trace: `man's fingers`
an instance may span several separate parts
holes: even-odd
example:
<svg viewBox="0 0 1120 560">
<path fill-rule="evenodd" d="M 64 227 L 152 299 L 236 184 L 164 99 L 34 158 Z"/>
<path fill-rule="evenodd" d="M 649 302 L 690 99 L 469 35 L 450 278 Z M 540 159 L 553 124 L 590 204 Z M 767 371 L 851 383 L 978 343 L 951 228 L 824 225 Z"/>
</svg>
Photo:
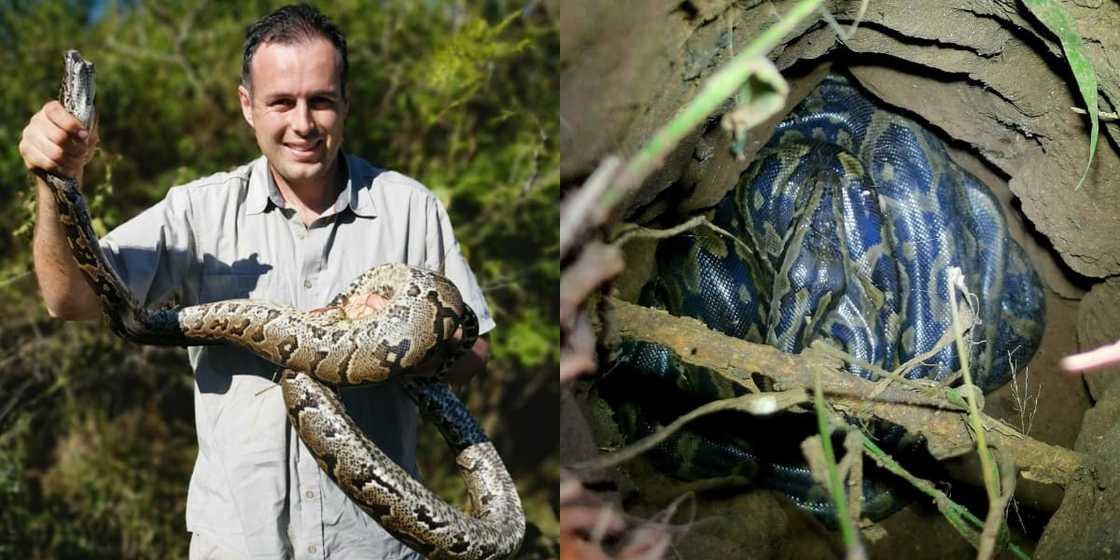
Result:
<svg viewBox="0 0 1120 560">
<path fill-rule="evenodd" d="M 99 142 L 99 114 L 95 110 L 94 112 L 92 124 L 90 132 L 91 136 L 90 142 L 91 146 L 96 147 Z"/>
<path fill-rule="evenodd" d="M 73 177 L 81 173 L 82 168 L 91 159 L 99 137 L 85 129 L 78 120 L 68 113 L 62 105 L 55 100 L 45 104 L 41 110 L 33 116 L 23 132 L 20 145 L 20 151 L 26 167 L 31 170 L 41 170 L 64 176 Z"/>
<path fill-rule="evenodd" d="M 33 171 L 38 170 L 56 174 L 62 174 L 62 168 L 50 158 L 43 154 L 39 147 L 34 145 L 25 145 L 21 143 L 21 153 L 24 158 L 25 165 L 28 169 Z"/>
<path fill-rule="evenodd" d="M 46 145 L 55 146 L 62 150 L 61 158 L 66 159 L 71 159 L 78 161 L 86 155 L 88 148 L 84 142 L 71 135 L 64 130 L 56 127 L 52 124 L 49 124 L 52 128 L 43 132 Z"/>
<path fill-rule="evenodd" d="M 29 127 L 25 132 L 20 144 L 20 151 L 26 167 L 30 170 L 41 170 L 64 176 L 73 176 L 80 171 L 84 165 L 87 154 L 81 151 L 84 148 L 65 148 L 55 143 L 41 131 Z"/>
<path fill-rule="evenodd" d="M 44 109 L 43 114 L 46 119 L 42 129 L 52 143 L 62 147 L 68 154 L 84 158 L 91 152 L 97 138 L 96 133 L 91 134 L 81 123 L 61 106 L 62 105 L 55 101 L 48 104 Z"/>
<path fill-rule="evenodd" d="M 69 134 L 84 141 L 88 136 L 88 132 L 79 120 L 71 114 L 58 101 L 53 101 L 46 104 L 42 112 L 55 126 Z"/>
<path fill-rule="evenodd" d="M 1120 340 L 1115 343 L 1097 348 L 1093 350 L 1086 352 L 1065 357 L 1061 361 L 1061 367 L 1066 370 L 1072 372 L 1079 372 L 1083 370 L 1094 369 L 1114 365 L 1120 362 Z"/>
</svg>

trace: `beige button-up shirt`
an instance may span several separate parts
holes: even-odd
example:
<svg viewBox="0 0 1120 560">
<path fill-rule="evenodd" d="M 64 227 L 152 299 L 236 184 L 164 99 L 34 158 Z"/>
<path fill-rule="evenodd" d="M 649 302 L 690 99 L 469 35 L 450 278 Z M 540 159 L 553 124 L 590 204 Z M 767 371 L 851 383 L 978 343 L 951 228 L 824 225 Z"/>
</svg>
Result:
<svg viewBox="0 0 1120 560">
<path fill-rule="evenodd" d="M 480 319 L 480 332 L 490 331 L 494 324 L 475 278 L 460 251 L 444 207 L 436 196 L 416 181 L 395 172 L 381 170 L 347 153 L 348 182 L 333 206 L 308 227 L 283 203 L 263 157 L 245 166 L 170 189 L 164 200 L 111 232 L 102 242 L 108 257 L 137 298 L 152 307 L 173 298 L 183 305 L 246 297 L 311 309 L 323 306 L 362 272 L 379 263 L 402 262 L 439 271 L 451 278 Z M 273 380 L 277 367 L 243 350 L 227 346 L 191 347 L 188 354 L 195 376 L 194 400 L 199 451 L 189 486 L 186 517 L 188 530 L 248 558 L 416 558 L 352 503 L 321 470 L 288 423 L 280 389 Z M 415 477 L 417 410 L 397 383 L 390 382 L 341 390 L 349 415 L 379 447 Z"/>
</svg>

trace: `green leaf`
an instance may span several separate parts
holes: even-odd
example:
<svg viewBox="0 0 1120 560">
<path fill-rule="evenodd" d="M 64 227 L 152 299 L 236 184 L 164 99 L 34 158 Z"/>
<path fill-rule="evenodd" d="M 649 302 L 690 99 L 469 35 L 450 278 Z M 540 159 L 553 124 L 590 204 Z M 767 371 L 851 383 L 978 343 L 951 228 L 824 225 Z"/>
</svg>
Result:
<svg viewBox="0 0 1120 560">
<path fill-rule="evenodd" d="M 745 61 L 745 66 L 750 69 L 751 73 L 737 95 L 735 108 L 723 116 L 722 127 L 731 133 L 733 138 L 732 148 L 737 159 L 744 160 L 747 136 L 747 132 L 782 110 L 789 92 L 789 86 L 773 63 L 763 55 Z"/>
<path fill-rule="evenodd" d="M 1094 158 L 1097 145 L 1099 130 L 1097 79 L 1091 63 L 1083 52 L 1083 41 L 1073 22 L 1065 10 L 1053 0 L 1023 0 L 1024 4 L 1037 19 L 1059 39 L 1082 96 L 1091 122 L 1090 145 L 1089 157 L 1085 169 L 1076 187 L 1080 188 L 1084 181 Z"/>
</svg>

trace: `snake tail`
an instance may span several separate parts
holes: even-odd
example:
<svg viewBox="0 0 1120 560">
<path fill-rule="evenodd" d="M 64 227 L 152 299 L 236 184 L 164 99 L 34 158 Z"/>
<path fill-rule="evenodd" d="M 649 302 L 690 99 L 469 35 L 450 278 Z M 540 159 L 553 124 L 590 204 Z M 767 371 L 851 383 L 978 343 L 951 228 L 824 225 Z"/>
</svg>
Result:
<svg viewBox="0 0 1120 560">
<path fill-rule="evenodd" d="M 446 418 L 455 418 L 460 428 L 442 431 L 450 446 L 457 451 L 456 464 L 471 496 L 472 515 L 468 516 L 447 504 L 409 475 L 368 440 L 344 413 L 341 402 L 327 387 L 306 374 L 287 370 L 282 381 L 283 394 L 292 423 L 325 472 L 363 509 L 395 537 L 428 558 L 437 559 L 476 560 L 511 557 L 518 550 L 525 531 L 525 520 L 516 489 L 493 445 L 446 384 L 429 381 L 411 381 L 406 390 L 420 406 L 421 413 L 443 426 Z"/>
</svg>

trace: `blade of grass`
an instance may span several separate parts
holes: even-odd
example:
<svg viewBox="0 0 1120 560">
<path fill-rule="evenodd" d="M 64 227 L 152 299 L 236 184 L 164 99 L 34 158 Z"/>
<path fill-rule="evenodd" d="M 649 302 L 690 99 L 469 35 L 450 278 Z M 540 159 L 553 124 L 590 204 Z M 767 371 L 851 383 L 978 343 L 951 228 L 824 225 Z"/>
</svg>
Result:
<svg viewBox="0 0 1120 560">
<path fill-rule="evenodd" d="M 1083 41 L 1074 23 L 1062 6 L 1053 0 L 1022 0 L 1024 5 L 1045 27 L 1059 39 L 1069 65 L 1086 106 L 1086 110 L 1091 122 L 1089 157 L 1085 169 L 1076 187 L 1079 189 L 1084 182 L 1095 156 L 1099 131 L 1098 84 L 1093 67 L 1083 50 Z"/>
<path fill-rule="evenodd" d="M 978 547 L 979 543 L 979 532 L 984 527 L 984 522 L 971 513 L 963 506 L 955 502 L 933 484 L 926 480 L 915 476 L 909 472 L 870 439 L 860 432 L 864 448 L 868 455 L 880 466 L 905 480 L 918 490 L 933 499 L 939 510 L 946 519 L 961 535 L 965 540 Z M 1030 556 L 1015 544 L 1011 543 L 1007 548 L 1015 557 L 1021 560 L 1030 560 Z"/>
<path fill-rule="evenodd" d="M 998 470 L 986 442 L 986 438 L 976 399 L 976 391 L 971 376 L 969 357 L 970 348 L 963 340 L 962 333 L 964 329 L 958 310 L 957 289 L 969 296 L 960 268 L 950 267 L 948 273 L 952 327 L 956 337 L 956 342 L 961 371 L 964 377 L 964 397 L 969 409 L 968 420 L 975 439 L 985 487 L 990 503 L 995 503 L 1000 495 Z"/>
<path fill-rule="evenodd" d="M 828 412 L 825 405 L 819 375 L 815 378 L 814 389 L 814 406 L 816 413 L 821 445 L 828 475 L 828 489 L 833 501 L 836 517 L 849 558 L 865 558 L 866 554 L 854 528 L 847 505 L 847 500 L 837 464 L 831 440 L 832 429 L 828 420 Z"/>
</svg>

